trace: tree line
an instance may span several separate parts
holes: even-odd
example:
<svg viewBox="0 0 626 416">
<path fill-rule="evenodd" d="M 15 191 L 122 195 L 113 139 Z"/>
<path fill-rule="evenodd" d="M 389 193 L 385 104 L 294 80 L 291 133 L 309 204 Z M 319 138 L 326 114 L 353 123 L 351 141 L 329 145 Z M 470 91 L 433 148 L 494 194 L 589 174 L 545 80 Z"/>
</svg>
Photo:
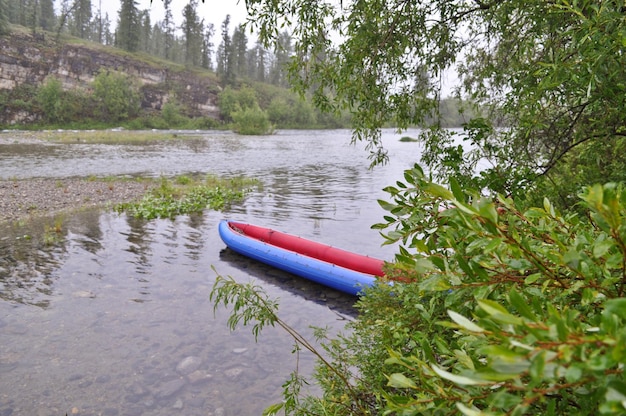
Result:
<svg viewBox="0 0 626 416">
<path fill-rule="evenodd" d="M 219 28 L 201 18 L 198 12 L 198 0 L 190 0 L 182 9 L 183 21 L 178 27 L 172 15 L 172 0 L 162 0 L 165 11 L 163 20 L 152 22 L 149 9 L 140 10 L 136 0 L 121 0 L 117 16 L 111 16 L 102 10 L 102 1 L 94 5 L 91 0 L 60 0 L 57 14 L 54 6 L 55 0 L 34 0 L 14 1 L 0 0 L 0 35 L 8 33 L 10 23 L 30 28 L 32 32 L 43 31 L 54 32 L 58 36 L 65 34 L 109 46 L 114 46 L 130 52 L 141 52 L 188 66 L 202 68 L 216 72 L 224 85 L 235 85 L 241 78 L 287 87 L 288 83 L 285 68 L 289 58 L 293 53 L 291 35 L 286 31 L 280 34 L 279 41 L 271 50 L 263 46 L 262 41 L 249 39 L 243 24 L 233 25 L 230 15 L 226 15 Z M 252 40 L 255 46 L 249 47 Z"/>
</svg>

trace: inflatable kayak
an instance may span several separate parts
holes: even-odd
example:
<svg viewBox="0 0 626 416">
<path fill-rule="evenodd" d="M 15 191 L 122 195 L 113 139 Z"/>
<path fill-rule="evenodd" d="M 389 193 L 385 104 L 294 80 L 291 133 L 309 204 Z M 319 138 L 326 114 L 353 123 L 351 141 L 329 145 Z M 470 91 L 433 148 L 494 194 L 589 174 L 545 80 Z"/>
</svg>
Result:
<svg viewBox="0 0 626 416">
<path fill-rule="evenodd" d="M 376 277 L 385 275 L 382 269 L 385 261 L 358 254 L 306 239 L 267 228 L 244 223 L 226 220 L 222 220 L 218 227 L 221 238 L 229 248 L 245 256 L 348 294 L 357 295 L 365 288 L 373 285 L 376 281 Z"/>
</svg>

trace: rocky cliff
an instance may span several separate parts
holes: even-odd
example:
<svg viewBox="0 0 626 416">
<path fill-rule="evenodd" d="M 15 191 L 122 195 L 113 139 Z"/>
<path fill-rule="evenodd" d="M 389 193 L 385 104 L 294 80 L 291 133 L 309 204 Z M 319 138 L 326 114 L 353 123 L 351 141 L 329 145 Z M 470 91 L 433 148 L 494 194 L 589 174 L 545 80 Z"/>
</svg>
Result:
<svg viewBox="0 0 626 416">
<path fill-rule="evenodd" d="M 174 94 L 178 102 L 183 104 L 189 116 L 206 116 L 219 119 L 219 111 L 217 107 L 217 94 L 221 90 L 213 73 L 187 70 L 174 64 L 160 64 L 153 58 L 147 56 L 143 59 L 120 50 L 95 44 L 62 42 L 56 43 L 53 35 L 44 33 L 34 34 L 24 31 L 17 30 L 9 35 L 0 38 L 0 90 L 11 90 L 22 85 L 40 86 L 49 76 L 54 76 L 61 81 L 65 89 L 81 88 L 88 89 L 94 78 L 101 69 L 121 71 L 132 76 L 139 83 L 143 108 L 159 110 Z M 9 124 L 36 119 L 36 114 L 26 114 L 18 109 L 6 106 L 0 114 L 0 122 Z"/>
</svg>

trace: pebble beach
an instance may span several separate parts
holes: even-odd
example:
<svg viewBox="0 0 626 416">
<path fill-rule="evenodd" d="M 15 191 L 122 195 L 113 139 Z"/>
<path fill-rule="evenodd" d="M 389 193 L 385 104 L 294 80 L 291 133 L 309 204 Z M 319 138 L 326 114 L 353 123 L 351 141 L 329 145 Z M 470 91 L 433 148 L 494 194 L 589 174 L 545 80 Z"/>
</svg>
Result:
<svg viewBox="0 0 626 416">
<path fill-rule="evenodd" d="M 33 217 L 55 214 L 64 211 L 70 211 L 96 207 L 112 207 L 116 204 L 138 200 L 149 190 L 150 184 L 131 180 L 122 180 L 118 181 L 76 178 L 66 179 L 44 179 L 0 180 L 0 223 L 7 222 L 23 221 Z"/>
</svg>

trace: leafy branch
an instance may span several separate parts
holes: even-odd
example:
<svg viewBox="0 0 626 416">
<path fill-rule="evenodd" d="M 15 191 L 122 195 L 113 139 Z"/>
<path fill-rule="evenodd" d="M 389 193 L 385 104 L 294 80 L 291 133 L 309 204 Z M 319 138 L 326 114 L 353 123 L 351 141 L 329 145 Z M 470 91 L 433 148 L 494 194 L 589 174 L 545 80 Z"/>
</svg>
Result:
<svg viewBox="0 0 626 416">
<path fill-rule="evenodd" d="M 279 325 L 295 342 L 298 350 L 302 347 L 313 354 L 324 366 L 338 377 L 350 393 L 354 403 L 360 403 L 359 394 L 354 390 L 350 381 L 343 372 L 339 371 L 335 366 L 328 361 L 320 351 L 301 334 L 278 316 L 278 302 L 270 299 L 262 288 L 251 283 L 243 284 L 237 282 L 230 276 L 224 277 L 218 274 L 210 295 L 210 299 L 214 304 L 214 312 L 221 304 L 225 307 L 232 306 L 232 311 L 227 322 L 230 329 L 235 330 L 239 324 L 246 326 L 252 323 L 252 332 L 256 341 L 263 327 Z M 292 400 L 291 404 L 288 402 L 271 407 L 272 414 L 279 410 L 284 404 L 287 410 L 294 410 L 296 402 Z M 293 398 L 293 393 L 288 396 Z"/>
</svg>

